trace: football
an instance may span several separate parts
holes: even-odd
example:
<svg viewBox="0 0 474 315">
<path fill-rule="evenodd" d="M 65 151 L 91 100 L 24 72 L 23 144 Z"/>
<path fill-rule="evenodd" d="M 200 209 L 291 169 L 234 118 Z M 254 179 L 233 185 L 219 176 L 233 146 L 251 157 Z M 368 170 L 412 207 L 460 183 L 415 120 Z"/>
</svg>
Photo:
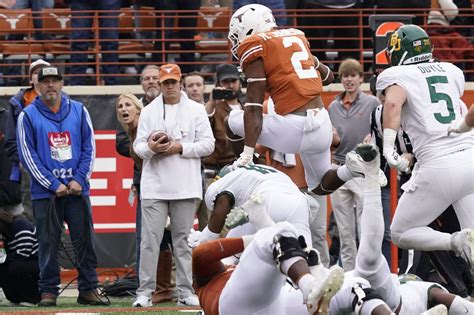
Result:
<svg viewBox="0 0 474 315">
<path fill-rule="evenodd" d="M 165 132 L 161 131 L 154 131 L 151 136 L 154 141 L 156 141 L 161 138 L 164 138 L 158 143 L 162 144 L 170 142 L 170 138 L 169 137 Z"/>
</svg>

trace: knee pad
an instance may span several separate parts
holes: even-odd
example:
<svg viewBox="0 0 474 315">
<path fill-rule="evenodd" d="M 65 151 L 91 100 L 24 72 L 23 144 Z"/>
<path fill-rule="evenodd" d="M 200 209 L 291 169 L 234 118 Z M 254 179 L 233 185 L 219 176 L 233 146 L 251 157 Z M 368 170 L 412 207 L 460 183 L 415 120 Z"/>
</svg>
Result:
<svg viewBox="0 0 474 315">
<path fill-rule="evenodd" d="M 303 257 L 306 261 L 307 256 L 300 243 L 298 239 L 291 237 L 280 236 L 276 235 L 274 240 L 273 259 L 276 263 L 279 269 L 282 261 L 295 257 Z"/>
</svg>

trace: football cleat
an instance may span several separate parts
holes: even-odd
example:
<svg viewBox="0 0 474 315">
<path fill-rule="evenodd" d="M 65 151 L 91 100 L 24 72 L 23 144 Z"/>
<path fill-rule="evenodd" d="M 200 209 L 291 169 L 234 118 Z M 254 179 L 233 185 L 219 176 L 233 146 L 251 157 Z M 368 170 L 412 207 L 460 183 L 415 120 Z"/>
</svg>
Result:
<svg viewBox="0 0 474 315">
<path fill-rule="evenodd" d="M 468 262 L 470 266 L 471 270 L 474 269 L 474 229 L 465 229 L 458 232 L 453 233 L 451 237 L 451 242 L 452 248 L 456 255 L 460 256 Z"/>
<path fill-rule="evenodd" d="M 324 269 L 324 273 L 321 273 L 315 281 L 313 289 L 311 290 L 306 299 L 305 303 L 310 314 L 328 314 L 330 300 L 338 291 L 341 287 L 343 283 L 344 277 L 344 270 L 338 266 L 334 266 L 329 269 Z"/>
</svg>

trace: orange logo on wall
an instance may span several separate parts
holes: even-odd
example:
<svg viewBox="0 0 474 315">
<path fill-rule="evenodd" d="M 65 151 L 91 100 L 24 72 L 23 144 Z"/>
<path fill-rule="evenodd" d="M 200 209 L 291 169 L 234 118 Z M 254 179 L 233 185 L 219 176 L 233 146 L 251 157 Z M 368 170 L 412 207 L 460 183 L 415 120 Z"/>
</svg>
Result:
<svg viewBox="0 0 474 315">
<path fill-rule="evenodd" d="M 400 22 L 390 21 L 389 22 L 385 22 L 379 25 L 377 29 L 376 30 L 376 37 L 381 37 L 385 38 L 388 33 L 392 32 L 401 26 L 405 25 L 404 24 Z M 389 61 L 386 52 L 386 48 L 385 48 L 376 53 L 376 59 L 375 57 L 376 64 L 389 64 Z M 391 41 L 395 40 L 391 37 Z"/>
</svg>

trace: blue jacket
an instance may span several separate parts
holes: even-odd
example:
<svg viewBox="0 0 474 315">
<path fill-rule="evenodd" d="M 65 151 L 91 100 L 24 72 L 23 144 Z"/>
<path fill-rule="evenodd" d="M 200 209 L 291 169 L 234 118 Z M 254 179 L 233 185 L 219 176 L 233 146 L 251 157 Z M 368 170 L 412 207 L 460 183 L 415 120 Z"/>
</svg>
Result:
<svg viewBox="0 0 474 315">
<path fill-rule="evenodd" d="M 82 103 L 70 99 L 62 94 L 60 110 L 55 114 L 37 97 L 30 106 L 24 109 L 18 118 L 17 135 L 17 142 L 19 157 L 22 164 L 27 169 L 31 176 L 31 189 L 32 199 L 48 198 L 54 194 L 61 183 L 66 185 L 72 180 L 77 181 L 82 187 L 82 195 L 89 195 L 89 179 L 93 169 L 93 164 L 95 157 L 95 141 L 93 135 L 93 126 L 88 111 Z"/>
</svg>

